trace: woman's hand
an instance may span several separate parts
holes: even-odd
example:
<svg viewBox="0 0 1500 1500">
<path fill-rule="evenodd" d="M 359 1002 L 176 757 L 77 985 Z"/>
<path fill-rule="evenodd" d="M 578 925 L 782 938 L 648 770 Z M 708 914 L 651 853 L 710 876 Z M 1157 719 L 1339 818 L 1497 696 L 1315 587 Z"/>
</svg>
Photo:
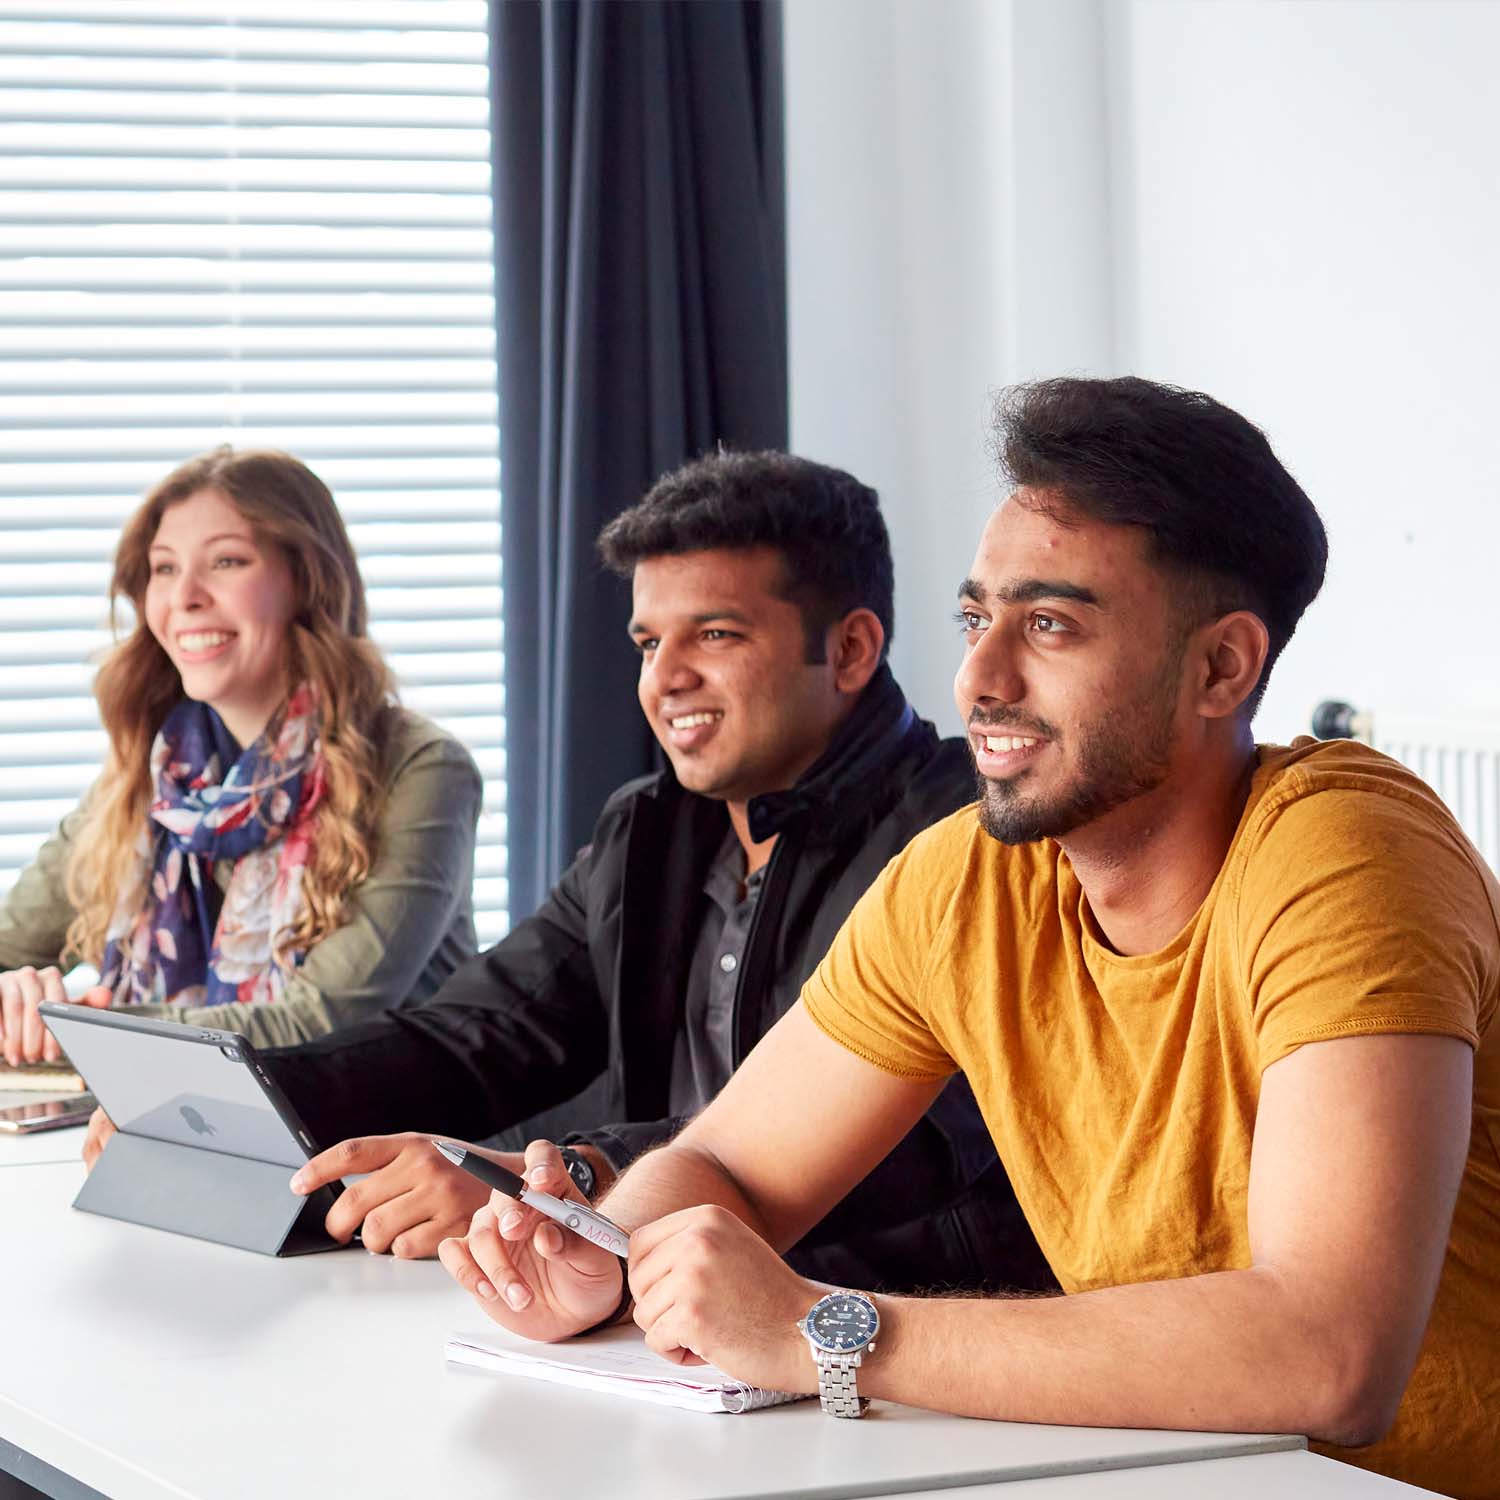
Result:
<svg viewBox="0 0 1500 1500">
<path fill-rule="evenodd" d="M 17 970 L 0 972 L 0 1043 L 6 1063 L 12 1066 L 41 1061 L 54 1062 L 62 1058 L 61 1048 L 38 1013 L 37 1007 L 43 1000 L 58 1003 L 80 1003 L 95 1008 L 109 1008 L 113 994 L 106 986 L 94 986 L 75 1001 L 64 992 L 61 973 L 55 966 L 39 969 L 27 966 Z"/>
<path fill-rule="evenodd" d="M 28 966 L 17 970 L 0 973 L 0 1043 L 6 1063 L 12 1066 L 43 1060 L 55 1060 L 62 1055 L 57 1043 L 46 1030 L 36 1007 L 44 1000 L 66 1002 L 60 971 L 54 967 L 40 969 Z"/>
</svg>

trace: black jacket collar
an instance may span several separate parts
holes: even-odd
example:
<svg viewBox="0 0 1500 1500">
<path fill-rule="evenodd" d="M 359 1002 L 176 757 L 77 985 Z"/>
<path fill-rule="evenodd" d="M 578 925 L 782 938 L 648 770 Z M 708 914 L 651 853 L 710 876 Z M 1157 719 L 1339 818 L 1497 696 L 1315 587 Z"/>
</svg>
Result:
<svg viewBox="0 0 1500 1500">
<path fill-rule="evenodd" d="M 939 738 L 933 725 L 917 716 L 886 663 L 882 664 L 822 755 L 791 788 L 751 798 L 747 810 L 751 837 L 760 843 L 812 814 L 816 827 L 835 836 L 860 818 L 878 819 L 882 810 L 870 807 L 859 793 L 873 782 L 883 781 L 886 768 L 896 759 L 910 755 L 930 755 Z M 708 804 L 712 802 L 682 788 L 668 764 L 655 778 L 637 786 L 638 793 L 650 799 L 687 797 Z"/>
<path fill-rule="evenodd" d="M 793 822 L 810 816 L 818 828 L 830 831 L 863 812 L 858 790 L 874 782 L 895 756 L 937 741 L 934 728 L 917 717 L 888 667 L 883 663 L 819 760 L 789 789 L 751 798 L 747 810 L 750 835 L 757 844 L 781 832 Z"/>
</svg>

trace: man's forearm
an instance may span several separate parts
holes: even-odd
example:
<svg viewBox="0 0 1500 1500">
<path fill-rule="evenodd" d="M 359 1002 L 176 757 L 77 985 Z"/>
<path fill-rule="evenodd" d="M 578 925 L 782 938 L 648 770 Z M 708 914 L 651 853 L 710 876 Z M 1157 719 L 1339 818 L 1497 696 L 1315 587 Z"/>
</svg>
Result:
<svg viewBox="0 0 1500 1500">
<path fill-rule="evenodd" d="M 1416 1353 L 1372 1348 L 1295 1295 L 1270 1270 L 1252 1269 L 1099 1290 L 1064 1298 L 1003 1300 L 878 1299 L 883 1320 L 879 1348 L 860 1372 L 861 1393 L 960 1414 L 1042 1423 L 1303 1433 L 1332 1443 L 1350 1445 L 1373 1441 L 1389 1424 Z"/>
<path fill-rule="evenodd" d="M 763 1217 L 714 1155 L 700 1148 L 676 1142 L 642 1155 L 621 1175 L 600 1205 L 609 1216 L 630 1230 L 685 1208 L 709 1203 L 727 1208 L 758 1234 L 774 1244 Z"/>
</svg>

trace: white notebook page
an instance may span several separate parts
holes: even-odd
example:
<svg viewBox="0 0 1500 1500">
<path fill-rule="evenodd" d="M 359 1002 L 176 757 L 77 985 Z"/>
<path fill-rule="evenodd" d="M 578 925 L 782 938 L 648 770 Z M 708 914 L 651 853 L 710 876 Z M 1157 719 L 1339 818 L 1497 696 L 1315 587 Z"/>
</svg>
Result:
<svg viewBox="0 0 1500 1500">
<path fill-rule="evenodd" d="M 498 1329 L 454 1332 L 446 1344 L 447 1361 L 484 1370 L 518 1375 L 688 1410 L 737 1413 L 804 1398 L 797 1394 L 762 1390 L 740 1381 L 711 1365 L 682 1366 L 672 1363 L 648 1349 L 638 1328 L 626 1325 L 568 1342 L 553 1344 L 526 1342 Z"/>
</svg>

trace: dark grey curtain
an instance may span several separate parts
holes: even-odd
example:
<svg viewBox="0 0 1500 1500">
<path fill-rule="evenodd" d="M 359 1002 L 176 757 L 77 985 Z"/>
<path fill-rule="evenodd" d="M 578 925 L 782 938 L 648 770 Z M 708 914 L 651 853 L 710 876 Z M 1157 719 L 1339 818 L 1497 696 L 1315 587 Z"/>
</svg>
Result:
<svg viewBox="0 0 1500 1500">
<path fill-rule="evenodd" d="M 636 657 L 626 638 L 629 590 L 598 566 L 593 542 L 603 522 L 640 497 L 660 473 L 714 446 L 785 447 L 787 430 L 779 7 L 775 0 L 491 0 L 500 399 L 510 901 L 513 918 L 526 917 L 583 843 L 608 792 L 653 765 L 652 741 L 635 700 Z"/>
</svg>

